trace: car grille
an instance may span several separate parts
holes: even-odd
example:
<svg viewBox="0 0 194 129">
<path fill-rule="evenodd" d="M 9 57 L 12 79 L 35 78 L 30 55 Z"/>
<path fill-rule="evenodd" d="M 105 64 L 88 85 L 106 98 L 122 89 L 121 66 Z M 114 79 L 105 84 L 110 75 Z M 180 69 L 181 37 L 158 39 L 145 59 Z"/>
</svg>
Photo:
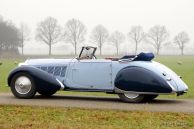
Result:
<svg viewBox="0 0 194 129">
<path fill-rule="evenodd" d="M 38 66 L 36 67 L 44 71 L 49 73 L 50 74 L 54 75 L 55 76 L 65 77 L 66 70 L 67 66 Z"/>
</svg>

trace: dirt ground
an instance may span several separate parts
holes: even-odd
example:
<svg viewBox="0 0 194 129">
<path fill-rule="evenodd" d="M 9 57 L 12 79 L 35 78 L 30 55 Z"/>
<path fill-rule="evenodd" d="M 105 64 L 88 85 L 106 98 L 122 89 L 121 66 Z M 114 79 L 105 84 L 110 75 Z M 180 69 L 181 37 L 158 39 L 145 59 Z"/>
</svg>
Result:
<svg viewBox="0 0 194 129">
<path fill-rule="evenodd" d="M 171 99 L 157 99 L 151 102 L 147 103 L 141 103 L 137 104 L 133 103 L 127 103 L 121 102 L 119 98 L 117 97 L 103 97 L 83 96 L 75 96 L 59 95 L 55 95 L 51 97 L 47 98 L 37 95 L 32 99 L 18 99 L 14 97 L 11 93 L 1 93 L 0 96 L 0 104 L 3 105 L 5 104 L 10 105 L 19 105 L 40 106 L 61 107 L 76 107 L 80 108 L 101 109 L 109 109 L 122 110 L 126 110 L 133 111 L 131 110 L 142 111 L 150 111 L 171 112 L 179 112 L 190 113 L 194 113 L 194 100 L 190 99 L 175 99 L 177 100 Z"/>
</svg>

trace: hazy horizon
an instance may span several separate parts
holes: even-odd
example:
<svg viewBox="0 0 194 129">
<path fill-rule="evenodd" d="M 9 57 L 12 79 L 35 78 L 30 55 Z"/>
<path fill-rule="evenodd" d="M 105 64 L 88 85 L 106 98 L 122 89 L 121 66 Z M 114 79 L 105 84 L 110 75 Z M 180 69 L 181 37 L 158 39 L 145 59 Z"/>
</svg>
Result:
<svg viewBox="0 0 194 129">
<path fill-rule="evenodd" d="M 0 0 L 0 15 L 2 15 L 5 20 L 10 20 L 18 26 L 22 23 L 26 24 L 30 27 L 31 31 L 31 40 L 27 42 L 24 48 L 24 54 L 35 54 L 38 52 L 41 54 L 47 54 L 48 48 L 45 43 L 38 43 L 34 38 L 37 23 L 43 20 L 48 16 L 51 16 L 57 19 L 64 28 L 66 22 L 70 19 L 74 18 L 78 19 L 84 23 L 87 28 L 87 34 L 86 39 L 87 39 L 83 45 L 90 44 L 88 39 L 91 32 L 94 27 L 99 24 L 103 25 L 111 32 L 118 30 L 122 32 L 126 35 L 130 30 L 130 27 L 136 25 L 141 25 L 146 33 L 153 25 L 165 25 L 170 34 L 170 40 L 172 40 L 176 34 L 182 31 L 186 31 L 189 35 L 190 41 L 185 49 L 185 54 L 194 54 L 194 15 L 193 0 L 170 0 L 172 1 L 166 0 L 115 0 L 71 0 L 67 1 L 63 0 L 49 0 L 45 1 L 35 0 L 19 0 L 15 1 L 7 0 Z M 73 47 L 64 43 L 59 43 L 53 46 L 53 54 L 64 54 L 73 53 Z M 125 43 L 121 44 L 120 51 L 122 53 L 134 53 L 134 45 L 127 39 Z M 169 47 L 169 50 L 164 47 L 161 51 L 161 54 L 180 54 L 180 51 L 178 47 L 174 45 Z M 103 54 L 112 54 L 110 53 L 116 49 L 112 46 L 107 44 L 103 46 Z M 145 43 L 141 43 L 139 47 L 139 51 L 155 51 L 150 45 L 142 45 Z"/>
</svg>

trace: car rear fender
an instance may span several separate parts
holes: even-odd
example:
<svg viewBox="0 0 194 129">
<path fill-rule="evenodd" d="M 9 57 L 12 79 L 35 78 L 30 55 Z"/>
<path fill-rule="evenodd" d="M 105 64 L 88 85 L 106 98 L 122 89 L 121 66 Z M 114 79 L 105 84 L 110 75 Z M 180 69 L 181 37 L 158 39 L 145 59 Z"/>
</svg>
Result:
<svg viewBox="0 0 194 129">
<path fill-rule="evenodd" d="M 155 73 L 145 68 L 136 66 L 129 66 L 122 69 L 117 73 L 114 84 L 115 85 L 115 89 L 117 89 L 117 91 L 114 92 L 117 92 L 118 90 L 125 92 L 130 92 L 149 93 L 157 94 L 164 93 L 172 93 L 173 91 L 173 90 L 166 80 Z"/>
</svg>

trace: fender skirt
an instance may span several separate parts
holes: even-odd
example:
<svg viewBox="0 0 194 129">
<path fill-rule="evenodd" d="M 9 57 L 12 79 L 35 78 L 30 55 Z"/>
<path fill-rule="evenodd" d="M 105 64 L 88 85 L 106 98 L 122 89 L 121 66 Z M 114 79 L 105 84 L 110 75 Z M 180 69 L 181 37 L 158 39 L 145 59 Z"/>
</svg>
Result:
<svg viewBox="0 0 194 129">
<path fill-rule="evenodd" d="M 115 79 L 115 89 L 117 89 L 124 92 L 133 91 L 131 92 L 149 93 L 171 93 L 172 91 L 172 89 L 166 81 L 166 80 L 160 77 L 160 76 L 153 72 L 144 68 L 132 66 L 133 67 L 127 67 L 120 70 L 117 75 Z"/>
<path fill-rule="evenodd" d="M 12 79 L 15 74 L 22 72 L 29 74 L 31 76 L 32 76 L 34 82 L 37 89 L 37 91 L 46 91 L 44 92 L 50 91 L 54 91 L 54 90 L 56 91 L 62 89 L 60 88 L 64 88 L 62 83 L 53 76 L 44 71 L 41 70 L 32 66 L 21 66 L 16 68 L 12 71 L 10 73 L 8 77 L 8 86 L 10 86 L 11 82 Z"/>
</svg>

